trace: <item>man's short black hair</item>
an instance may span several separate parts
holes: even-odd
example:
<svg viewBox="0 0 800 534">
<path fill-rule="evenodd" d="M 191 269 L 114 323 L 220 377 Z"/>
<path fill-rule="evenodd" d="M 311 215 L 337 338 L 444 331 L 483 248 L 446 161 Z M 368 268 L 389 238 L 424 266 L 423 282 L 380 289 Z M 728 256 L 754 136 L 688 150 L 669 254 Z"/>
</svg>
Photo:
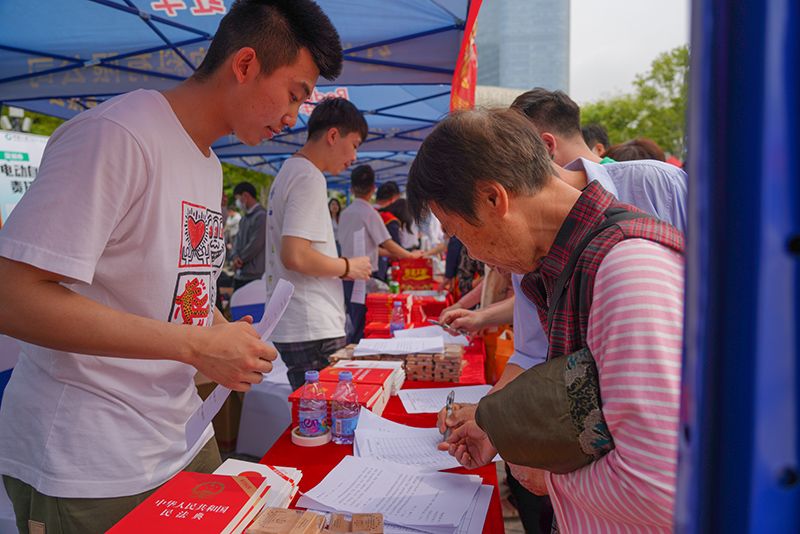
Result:
<svg viewBox="0 0 800 534">
<path fill-rule="evenodd" d="M 362 196 L 370 193 L 375 184 L 375 174 L 373 168 L 368 165 L 360 165 L 353 169 L 351 173 L 351 188 L 354 193 L 359 196 Z"/>
<path fill-rule="evenodd" d="M 608 149 L 610 145 L 608 134 L 606 128 L 600 124 L 596 123 L 591 123 L 582 127 L 582 135 L 586 144 L 591 148 L 599 143 L 606 149 Z"/>
<path fill-rule="evenodd" d="M 502 186 L 512 195 L 535 195 L 550 179 L 556 179 L 546 147 L 525 116 L 513 109 L 497 110 L 476 109 L 454 113 L 440 122 L 424 140 L 410 169 L 406 189 L 407 197 L 412 214 L 418 222 L 426 215 L 432 202 L 445 212 L 459 216 L 474 226 L 478 222 L 476 206 L 477 190 L 481 183 L 494 182 Z"/>
<path fill-rule="evenodd" d="M 308 130 L 308 139 L 313 139 L 324 134 L 331 128 L 337 128 L 343 137 L 355 131 L 360 134 L 362 141 L 366 139 L 368 132 L 366 120 L 356 106 L 346 99 L 339 97 L 334 98 L 327 98 L 318 103 L 310 115 L 307 126 Z"/>
<path fill-rule="evenodd" d="M 394 181 L 388 181 L 380 185 L 376 193 L 376 200 L 380 202 L 388 200 L 400 194 L 400 190 L 398 184 Z"/>
<path fill-rule="evenodd" d="M 208 78 L 233 54 L 243 47 L 253 47 L 261 66 L 262 74 L 270 74 L 280 67 L 289 65 L 296 61 L 301 48 L 307 48 L 322 77 L 332 81 L 341 73 L 343 61 L 342 45 L 338 32 L 322 9 L 313 0 L 236 0 L 222 19 L 205 57 L 193 76 L 201 81 Z"/>
<path fill-rule="evenodd" d="M 246 182 L 240 182 L 234 187 L 233 194 L 236 195 L 240 195 L 245 192 L 250 194 L 254 199 L 258 199 L 256 189 L 252 183 Z"/>
<path fill-rule="evenodd" d="M 537 87 L 518 96 L 510 106 L 524 113 L 530 120 L 539 132 L 551 132 L 567 138 L 571 138 L 581 134 L 580 117 L 580 107 L 563 91 L 550 91 L 541 87 Z"/>
</svg>

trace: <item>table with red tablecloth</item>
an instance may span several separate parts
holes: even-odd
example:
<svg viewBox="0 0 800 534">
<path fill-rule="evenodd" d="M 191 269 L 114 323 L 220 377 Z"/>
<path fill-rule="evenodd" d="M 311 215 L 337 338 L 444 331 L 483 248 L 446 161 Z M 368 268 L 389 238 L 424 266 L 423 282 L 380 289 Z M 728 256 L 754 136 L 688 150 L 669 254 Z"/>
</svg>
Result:
<svg viewBox="0 0 800 534">
<path fill-rule="evenodd" d="M 300 484 L 300 491 L 307 491 L 314 487 L 347 455 L 353 455 L 353 445 L 337 445 L 332 442 L 320 447 L 308 448 L 297 446 L 291 442 L 290 429 L 287 429 L 260 461 L 265 464 L 294 467 L 302 470 L 303 474 Z M 464 358 L 466 365 L 462 372 L 461 381 L 457 384 L 447 383 L 406 381 L 402 389 L 439 388 L 451 388 L 455 385 L 485 384 L 484 369 L 485 351 L 481 338 L 474 338 L 470 346 L 466 348 Z M 499 498 L 498 485 L 495 464 L 490 464 L 479 469 L 471 470 L 460 468 L 449 470 L 449 472 L 480 475 L 484 483 L 494 487 L 483 530 L 483 534 L 495 534 L 505 532 Z M 431 427 L 436 425 L 436 414 L 408 414 L 398 396 L 392 396 L 383 413 L 384 418 L 410 426 L 423 427 Z"/>
</svg>

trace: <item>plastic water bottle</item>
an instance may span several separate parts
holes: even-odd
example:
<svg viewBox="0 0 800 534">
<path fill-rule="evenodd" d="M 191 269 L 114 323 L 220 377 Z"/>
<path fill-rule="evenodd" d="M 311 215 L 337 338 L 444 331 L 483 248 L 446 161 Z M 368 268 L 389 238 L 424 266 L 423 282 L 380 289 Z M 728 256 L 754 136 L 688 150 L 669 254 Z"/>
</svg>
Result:
<svg viewBox="0 0 800 534">
<path fill-rule="evenodd" d="M 390 317 L 390 332 L 393 337 L 396 330 L 401 330 L 405 328 L 405 322 L 404 315 L 402 307 L 402 302 L 396 300 L 393 304 L 393 308 Z"/>
<path fill-rule="evenodd" d="M 310 370 L 305 372 L 305 378 L 306 382 L 303 387 L 303 391 L 300 398 L 298 414 L 299 424 L 299 432 L 304 436 L 318 436 L 323 434 L 328 430 L 327 419 L 327 403 L 324 392 L 319 382 L 319 372 L 315 370 Z"/>
<path fill-rule="evenodd" d="M 358 421 L 360 406 L 358 402 L 356 390 L 352 382 L 352 373 L 349 371 L 343 371 L 339 373 L 339 381 L 332 399 L 332 438 L 335 444 L 352 444 L 354 440 L 354 434 Z"/>
</svg>

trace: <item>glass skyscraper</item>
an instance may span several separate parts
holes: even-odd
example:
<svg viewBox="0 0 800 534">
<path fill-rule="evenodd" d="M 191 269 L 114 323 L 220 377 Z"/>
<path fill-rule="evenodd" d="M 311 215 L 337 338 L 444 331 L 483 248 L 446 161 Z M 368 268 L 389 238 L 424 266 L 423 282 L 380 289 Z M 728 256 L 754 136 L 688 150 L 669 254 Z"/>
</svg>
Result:
<svg viewBox="0 0 800 534">
<path fill-rule="evenodd" d="M 553 90 L 569 90 L 570 0 L 484 0 L 478 20 L 477 38 L 478 56 L 478 84 L 521 89 L 528 89 L 538 86 Z"/>
</svg>

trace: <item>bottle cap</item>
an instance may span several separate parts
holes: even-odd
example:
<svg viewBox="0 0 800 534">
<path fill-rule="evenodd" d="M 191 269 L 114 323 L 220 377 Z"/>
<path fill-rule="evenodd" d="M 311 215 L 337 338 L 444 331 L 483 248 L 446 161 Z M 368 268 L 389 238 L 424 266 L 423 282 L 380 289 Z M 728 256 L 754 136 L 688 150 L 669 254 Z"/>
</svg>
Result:
<svg viewBox="0 0 800 534">
<path fill-rule="evenodd" d="M 308 382 L 317 382 L 319 379 L 319 372 L 316 370 L 309 370 L 305 372 L 305 381 Z"/>
<path fill-rule="evenodd" d="M 340 371 L 338 377 L 340 381 L 352 381 L 352 372 L 350 371 Z"/>
<path fill-rule="evenodd" d="M 295 445 L 306 447 L 312 447 L 324 445 L 331 441 L 332 437 L 330 430 L 326 430 L 326 432 L 317 436 L 305 436 L 301 434 L 298 427 L 294 427 L 291 433 L 291 440 Z"/>
<path fill-rule="evenodd" d="M 402 306 L 402 302 L 398 300 L 399 301 L 394 301 L 393 306 L 396 307 L 400 307 Z"/>
</svg>

